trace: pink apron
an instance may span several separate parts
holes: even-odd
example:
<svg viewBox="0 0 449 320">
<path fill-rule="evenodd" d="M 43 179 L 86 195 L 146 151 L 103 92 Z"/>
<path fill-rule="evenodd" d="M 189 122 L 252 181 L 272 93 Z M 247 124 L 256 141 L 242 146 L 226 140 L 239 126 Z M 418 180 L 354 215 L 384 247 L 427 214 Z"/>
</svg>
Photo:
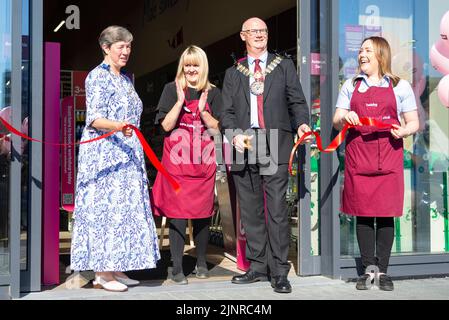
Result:
<svg viewBox="0 0 449 320">
<path fill-rule="evenodd" d="M 394 139 L 389 129 L 377 129 L 373 127 L 362 127 L 355 129 L 351 129 L 346 140 L 344 187 L 342 197 L 341 211 L 349 215 L 367 217 L 400 217 L 403 213 L 404 191 L 403 158 L 403 141 Z M 356 112 L 359 117 L 370 117 L 386 123 L 401 125 L 397 117 L 397 104 L 391 81 L 389 88 L 371 87 L 364 93 L 359 92 L 361 82 L 359 80 L 351 100 L 351 110 Z"/>
<path fill-rule="evenodd" d="M 157 174 L 152 193 L 153 197 L 152 202 L 154 215 L 180 219 L 199 219 L 211 217 L 214 213 L 215 177 L 216 170 L 215 145 L 212 137 L 205 132 L 206 128 L 200 117 L 198 110 L 199 100 L 186 101 L 182 110 L 175 130 L 165 137 L 162 164 L 182 188 L 177 195 L 169 183 L 161 174 Z M 206 104 L 206 110 L 210 112 L 209 104 Z"/>
</svg>

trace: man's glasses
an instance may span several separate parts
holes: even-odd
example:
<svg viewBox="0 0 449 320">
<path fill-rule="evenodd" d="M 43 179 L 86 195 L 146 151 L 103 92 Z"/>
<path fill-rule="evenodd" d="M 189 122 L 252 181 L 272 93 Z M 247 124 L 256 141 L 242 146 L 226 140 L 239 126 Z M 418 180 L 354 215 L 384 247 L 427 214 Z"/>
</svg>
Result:
<svg viewBox="0 0 449 320">
<path fill-rule="evenodd" d="M 242 30 L 242 32 L 244 32 L 248 33 L 252 36 L 255 36 L 259 34 L 264 35 L 264 36 L 268 34 L 268 29 L 250 29 L 246 30 Z"/>
</svg>

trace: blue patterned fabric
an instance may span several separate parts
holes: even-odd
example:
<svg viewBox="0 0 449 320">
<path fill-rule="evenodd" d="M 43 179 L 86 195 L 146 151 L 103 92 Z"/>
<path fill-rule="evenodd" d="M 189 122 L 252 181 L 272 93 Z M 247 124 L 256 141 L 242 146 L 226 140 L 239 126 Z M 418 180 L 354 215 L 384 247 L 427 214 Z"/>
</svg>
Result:
<svg viewBox="0 0 449 320">
<path fill-rule="evenodd" d="M 91 270 L 97 272 L 139 270 L 155 268 L 160 257 L 156 230 L 151 210 L 143 150 L 135 133 L 131 138 L 127 138 L 120 132 L 109 138 L 80 146 L 78 161 L 77 183 L 71 253 L 71 269 L 76 271 Z M 105 133 L 90 127 L 94 120 L 102 118 L 117 121 L 127 121 L 139 128 L 142 103 L 134 89 L 132 82 L 123 74 L 117 76 L 110 72 L 107 65 L 102 64 L 90 72 L 86 80 L 86 102 L 87 108 L 86 125 L 82 137 L 82 141 L 93 139 Z"/>
</svg>

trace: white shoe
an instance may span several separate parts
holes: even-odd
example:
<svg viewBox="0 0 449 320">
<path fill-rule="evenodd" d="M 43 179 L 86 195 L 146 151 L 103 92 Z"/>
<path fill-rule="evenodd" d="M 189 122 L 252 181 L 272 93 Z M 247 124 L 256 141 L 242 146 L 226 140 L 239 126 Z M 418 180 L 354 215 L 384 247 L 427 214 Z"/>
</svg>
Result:
<svg viewBox="0 0 449 320">
<path fill-rule="evenodd" d="M 93 285 L 95 289 L 103 289 L 107 291 L 116 292 L 124 292 L 128 290 L 128 287 L 124 284 L 117 281 L 106 281 L 97 275 L 94 282 L 93 280 Z"/>
<path fill-rule="evenodd" d="M 119 282 L 127 286 L 138 286 L 140 283 L 140 281 L 128 278 L 118 277 L 119 276 L 114 276 L 115 279 Z"/>
</svg>

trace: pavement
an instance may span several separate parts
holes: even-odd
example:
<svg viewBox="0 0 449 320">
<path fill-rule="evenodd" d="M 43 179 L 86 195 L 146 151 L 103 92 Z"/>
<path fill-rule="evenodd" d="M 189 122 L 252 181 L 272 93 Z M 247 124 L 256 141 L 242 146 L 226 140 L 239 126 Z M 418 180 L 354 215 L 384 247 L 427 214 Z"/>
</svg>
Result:
<svg viewBox="0 0 449 320">
<path fill-rule="evenodd" d="M 277 301 L 281 300 L 285 301 L 304 300 L 314 301 L 333 300 L 449 300 L 449 278 L 408 279 L 404 280 L 394 280 L 395 290 L 391 292 L 380 291 L 375 285 L 371 290 L 359 291 L 355 289 L 355 282 L 349 282 L 341 280 L 335 280 L 320 276 L 312 277 L 289 277 L 294 291 L 290 294 L 281 294 L 275 293 L 268 282 L 259 282 L 247 285 L 232 284 L 230 280 L 191 280 L 188 285 L 181 285 L 173 284 L 170 280 L 150 281 L 143 281 L 140 286 L 134 287 L 123 293 L 113 293 L 98 289 L 93 289 L 87 276 L 78 275 L 68 279 L 66 283 L 56 288 L 46 289 L 38 293 L 25 294 L 18 300 L 134 300 L 200 301 L 257 301 L 268 300 Z"/>
</svg>

